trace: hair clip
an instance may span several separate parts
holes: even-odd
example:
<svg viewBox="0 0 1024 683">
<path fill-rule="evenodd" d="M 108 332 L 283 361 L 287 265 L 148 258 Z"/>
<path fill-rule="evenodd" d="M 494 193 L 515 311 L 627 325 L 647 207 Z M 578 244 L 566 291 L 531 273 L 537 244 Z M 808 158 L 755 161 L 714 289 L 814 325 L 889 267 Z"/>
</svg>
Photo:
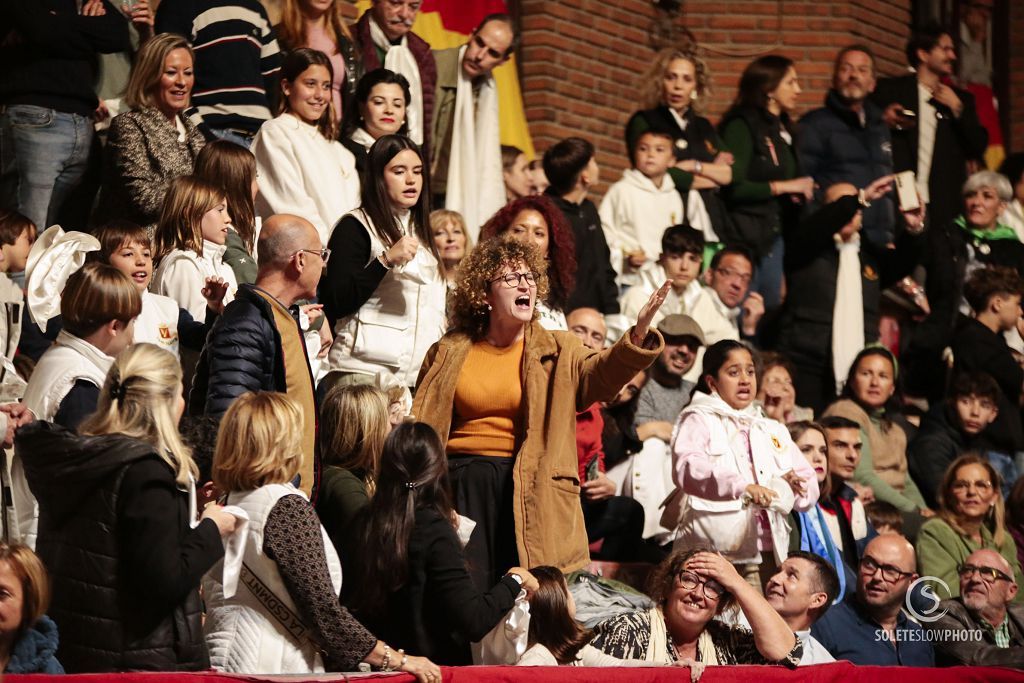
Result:
<svg viewBox="0 0 1024 683">
<path fill-rule="evenodd" d="M 405 487 L 410 490 L 414 490 L 419 486 L 419 482 L 405 482 Z"/>
<path fill-rule="evenodd" d="M 110 395 L 112 399 L 123 401 L 126 394 L 126 386 L 120 381 L 116 379 L 112 381 L 110 388 Z"/>
</svg>

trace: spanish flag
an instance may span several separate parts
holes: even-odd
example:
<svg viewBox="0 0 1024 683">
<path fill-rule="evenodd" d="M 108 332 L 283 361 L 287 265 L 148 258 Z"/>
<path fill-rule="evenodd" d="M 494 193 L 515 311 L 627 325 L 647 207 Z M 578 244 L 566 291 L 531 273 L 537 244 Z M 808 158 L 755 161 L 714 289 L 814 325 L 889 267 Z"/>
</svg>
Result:
<svg viewBox="0 0 1024 683">
<path fill-rule="evenodd" d="M 508 13 L 505 0 L 424 0 L 412 30 L 435 50 L 458 47 L 466 43 L 473 30 L 485 16 L 494 13 Z M 527 158 L 533 159 L 534 151 L 526 120 L 516 64 L 516 54 L 511 59 L 494 71 L 499 97 L 499 112 L 502 144 L 515 146 L 523 150 Z M 369 0 L 360 0 L 356 3 L 361 14 L 371 6 Z"/>
</svg>

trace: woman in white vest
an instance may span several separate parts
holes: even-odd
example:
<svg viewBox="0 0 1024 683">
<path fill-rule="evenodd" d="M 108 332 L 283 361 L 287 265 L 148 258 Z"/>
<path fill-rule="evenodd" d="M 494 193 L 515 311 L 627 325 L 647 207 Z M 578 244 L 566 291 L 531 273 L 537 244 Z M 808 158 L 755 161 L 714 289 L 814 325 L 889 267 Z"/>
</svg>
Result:
<svg viewBox="0 0 1024 683">
<path fill-rule="evenodd" d="M 440 683 L 440 670 L 430 661 L 394 650 L 366 630 L 339 602 L 343 570 L 337 555 L 306 496 L 291 484 L 301 463 L 301 411 L 296 403 L 279 392 L 253 392 L 240 396 L 226 412 L 220 426 L 213 462 L 213 481 L 226 495 L 226 509 L 242 520 L 237 533 L 227 542 L 224 560 L 213 567 L 204 578 L 207 613 L 204 629 L 212 666 L 221 671 L 250 674 L 292 674 L 355 670 L 360 661 L 389 672 L 399 670 L 417 675 L 421 681 Z"/>
<path fill-rule="evenodd" d="M 766 417 L 754 400 L 758 387 L 753 353 L 740 342 L 725 339 L 709 347 L 704 356 L 701 377 L 689 406 L 682 412 L 671 439 L 675 483 L 682 492 L 675 548 L 709 546 L 734 563 L 745 579 L 760 590 L 787 556 L 790 530 L 787 517 L 792 510 L 806 511 L 815 505 L 819 492 L 816 475 L 781 423 Z"/>
<path fill-rule="evenodd" d="M 378 139 L 368 155 L 360 208 L 346 215 L 335 228 L 328 246 L 336 256 L 328 264 L 320 289 L 320 299 L 336 334 L 328 359 L 333 378 L 328 378 L 329 383 L 373 383 L 376 373 L 390 371 L 406 386 L 413 387 L 427 349 L 442 336 L 446 328 L 445 299 L 447 290 L 428 223 L 429 174 L 418 147 L 405 136 L 386 135 Z"/>
</svg>

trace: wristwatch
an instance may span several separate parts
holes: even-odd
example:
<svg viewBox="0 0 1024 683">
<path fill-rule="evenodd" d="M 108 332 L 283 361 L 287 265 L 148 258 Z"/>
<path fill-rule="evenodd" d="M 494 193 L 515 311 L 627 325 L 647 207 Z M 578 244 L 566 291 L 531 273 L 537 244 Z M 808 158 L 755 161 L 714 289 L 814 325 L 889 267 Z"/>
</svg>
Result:
<svg viewBox="0 0 1024 683">
<path fill-rule="evenodd" d="M 523 586 L 524 582 L 522 577 L 517 574 L 512 573 L 508 573 L 507 576 L 509 576 L 515 580 L 519 585 L 521 587 Z"/>
<path fill-rule="evenodd" d="M 696 160 L 694 165 L 694 169 L 697 174 L 701 174 L 702 172 L 702 167 L 703 169 L 702 163 L 698 160 Z"/>
</svg>

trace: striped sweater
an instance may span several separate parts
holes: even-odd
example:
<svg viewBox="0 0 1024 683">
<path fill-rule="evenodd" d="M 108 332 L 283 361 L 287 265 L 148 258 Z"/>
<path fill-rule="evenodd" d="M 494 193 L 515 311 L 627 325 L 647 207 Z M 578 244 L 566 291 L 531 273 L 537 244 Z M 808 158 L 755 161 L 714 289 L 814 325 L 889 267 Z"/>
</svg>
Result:
<svg viewBox="0 0 1024 683">
<path fill-rule="evenodd" d="M 208 138 L 212 137 L 211 129 L 228 128 L 255 134 L 263 122 L 271 118 L 271 101 L 276 96 L 281 57 L 277 42 L 266 11 L 258 0 L 164 0 L 160 5 L 156 18 L 156 29 L 158 33 L 171 32 L 181 34 L 191 41 L 196 55 L 195 78 L 191 108 L 185 113 Z"/>
</svg>

